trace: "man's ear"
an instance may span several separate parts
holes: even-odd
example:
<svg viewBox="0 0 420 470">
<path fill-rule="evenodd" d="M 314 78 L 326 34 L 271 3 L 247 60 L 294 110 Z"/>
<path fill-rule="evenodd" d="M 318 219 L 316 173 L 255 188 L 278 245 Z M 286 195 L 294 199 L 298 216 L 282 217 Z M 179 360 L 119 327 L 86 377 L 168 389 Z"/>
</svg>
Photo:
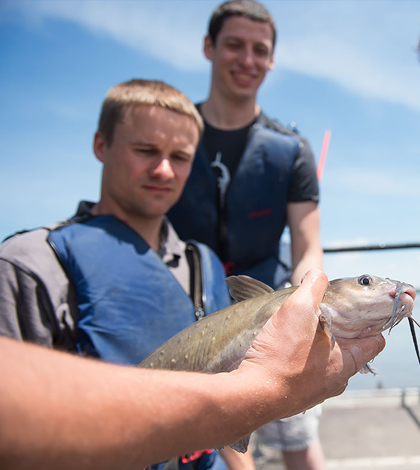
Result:
<svg viewBox="0 0 420 470">
<path fill-rule="evenodd" d="M 213 43 L 211 37 L 208 35 L 206 35 L 204 39 L 203 51 L 205 56 L 208 60 L 212 61 L 213 55 Z"/>
<path fill-rule="evenodd" d="M 104 157 L 105 149 L 107 148 L 107 144 L 104 136 L 101 131 L 96 131 L 94 137 L 93 146 L 93 150 L 95 155 L 97 159 L 103 163 L 104 161 Z"/>
<path fill-rule="evenodd" d="M 274 51 L 272 51 L 271 55 L 268 69 L 269 71 L 273 70 L 274 66 Z"/>
</svg>

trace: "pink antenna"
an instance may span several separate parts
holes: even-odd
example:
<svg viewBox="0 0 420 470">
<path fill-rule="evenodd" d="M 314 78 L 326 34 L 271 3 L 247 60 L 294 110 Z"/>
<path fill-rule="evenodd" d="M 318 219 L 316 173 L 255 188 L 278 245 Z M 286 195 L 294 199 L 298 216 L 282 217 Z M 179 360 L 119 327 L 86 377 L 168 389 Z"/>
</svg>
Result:
<svg viewBox="0 0 420 470">
<path fill-rule="evenodd" d="M 321 152 L 320 159 L 318 164 L 317 173 L 318 181 L 321 182 L 325 165 L 327 157 L 328 150 L 331 137 L 331 132 L 330 130 L 326 130 L 324 136 Z"/>
</svg>

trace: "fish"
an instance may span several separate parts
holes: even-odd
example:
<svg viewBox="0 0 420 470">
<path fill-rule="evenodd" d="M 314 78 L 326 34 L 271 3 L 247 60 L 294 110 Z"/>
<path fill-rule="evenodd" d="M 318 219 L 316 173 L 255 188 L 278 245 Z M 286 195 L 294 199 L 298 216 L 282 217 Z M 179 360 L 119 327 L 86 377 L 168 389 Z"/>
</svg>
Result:
<svg viewBox="0 0 420 470">
<path fill-rule="evenodd" d="M 229 372 L 238 368 L 255 338 L 269 319 L 299 287 L 292 287 L 276 290 L 257 280 L 247 276 L 230 276 L 225 279 L 232 297 L 236 303 L 201 319 L 171 338 L 142 361 L 138 367 L 209 373 Z M 335 338 L 362 338 L 380 333 L 395 326 L 405 317 L 415 321 L 412 315 L 416 293 L 415 288 L 410 284 L 386 278 L 364 274 L 360 276 L 337 279 L 330 281 L 319 308 L 319 321 L 333 348 L 335 343 Z M 230 446 L 238 452 L 246 452 L 249 441 L 249 435 Z M 361 372 L 375 372 L 371 365 L 365 365 Z"/>
</svg>

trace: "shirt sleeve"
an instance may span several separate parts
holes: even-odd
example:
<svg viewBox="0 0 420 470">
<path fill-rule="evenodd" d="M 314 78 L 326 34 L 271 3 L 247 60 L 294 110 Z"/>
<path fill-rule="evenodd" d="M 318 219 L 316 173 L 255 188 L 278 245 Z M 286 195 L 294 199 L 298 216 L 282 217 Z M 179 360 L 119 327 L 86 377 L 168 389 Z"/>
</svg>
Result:
<svg viewBox="0 0 420 470">
<path fill-rule="evenodd" d="M 306 139 L 299 137 L 300 141 L 300 148 L 298 154 L 294 163 L 290 185 L 288 195 L 288 201 L 289 203 L 310 201 L 319 202 L 319 188 L 316 167 L 314 157 L 310 146 Z"/>
<path fill-rule="evenodd" d="M 45 309 L 48 303 L 44 290 L 34 278 L 12 264 L 4 260 L 0 260 L 0 334 L 15 339 L 33 342 L 45 346 L 52 347 L 52 327 L 47 320 L 48 315 Z"/>
<path fill-rule="evenodd" d="M 51 249 L 45 243 L 45 235 L 39 231 L 28 235 L 19 235 L 14 239 L 9 240 L 0 247 L 0 335 L 23 341 L 29 341 L 43 346 L 69 350 L 73 348 L 75 333 L 75 318 L 77 314 L 77 307 L 75 291 L 68 279 Z"/>
</svg>

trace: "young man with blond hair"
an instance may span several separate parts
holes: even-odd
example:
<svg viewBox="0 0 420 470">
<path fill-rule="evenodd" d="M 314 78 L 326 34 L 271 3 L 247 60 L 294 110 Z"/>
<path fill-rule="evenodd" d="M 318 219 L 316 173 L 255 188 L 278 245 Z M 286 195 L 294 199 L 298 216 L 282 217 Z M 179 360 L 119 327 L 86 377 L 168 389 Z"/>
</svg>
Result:
<svg viewBox="0 0 420 470">
<path fill-rule="evenodd" d="M 203 315 L 212 313 L 229 305 L 229 297 L 221 263 L 213 252 L 202 244 L 181 242 L 165 215 L 180 196 L 190 172 L 195 152 L 203 127 L 201 118 L 194 105 L 178 90 L 160 81 L 132 80 L 112 87 L 105 98 L 93 144 L 94 155 L 103 165 L 100 200 L 96 203 L 82 201 L 75 216 L 52 226 L 18 234 L 8 239 L 0 248 L 0 334 L 54 348 L 77 352 L 84 356 L 97 357 L 109 362 L 127 365 L 136 365 L 161 344 Z M 215 453 L 204 453 L 193 462 L 186 458 L 179 468 L 186 469 L 198 466 L 204 470 L 212 466 Z M 192 281 L 202 288 L 198 297 Z"/>
</svg>

